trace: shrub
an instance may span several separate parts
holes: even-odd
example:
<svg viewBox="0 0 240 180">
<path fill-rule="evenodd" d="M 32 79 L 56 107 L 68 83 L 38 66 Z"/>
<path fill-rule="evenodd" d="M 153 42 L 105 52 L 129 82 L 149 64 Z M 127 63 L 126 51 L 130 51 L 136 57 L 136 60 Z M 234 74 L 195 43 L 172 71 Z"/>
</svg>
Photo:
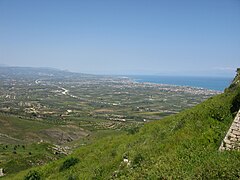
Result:
<svg viewBox="0 0 240 180">
<path fill-rule="evenodd" d="M 139 153 L 134 157 L 133 162 L 133 166 L 136 167 L 140 166 L 141 163 L 144 159 L 144 157 Z"/>
<path fill-rule="evenodd" d="M 232 105 L 231 110 L 230 108 L 232 114 L 234 114 L 234 116 L 235 116 L 237 112 L 240 108 L 240 92 L 233 98 L 232 103 Z"/>
<path fill-rule="evenodd" d="M 41 177 L 40 173 L 34 170 L 30 170 L 32 171 L 29 171 L 27 175 L 24 177 L 24 180 L 40 180 L 41 178 Z"/>
<path fill-rule="evenodd" d="M 72 157 L 64 161 L 61 167 L 60 166 L 60 171 L 66 170 L 67 169 L 71 167 L 72 166 L 73 166 L 79 162 L 79 159 L 78 158 L 74 158 Z"/>
<path fill-rule="evenodd" d="M 132 127 L 127 129 L 126 128 L 127 133 L 132 135 L 138 132 L 139 132 L 140 127 Z"/>
</svg>

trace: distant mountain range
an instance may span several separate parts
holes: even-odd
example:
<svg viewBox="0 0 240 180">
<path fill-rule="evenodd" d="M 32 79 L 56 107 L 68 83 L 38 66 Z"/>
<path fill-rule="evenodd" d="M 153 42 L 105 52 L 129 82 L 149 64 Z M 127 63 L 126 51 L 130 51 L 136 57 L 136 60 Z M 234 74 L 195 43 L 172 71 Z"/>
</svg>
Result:
<svg viewBox="0 0 240 180">
<path fill-rule="evenodd" d="M 64 70 L 60 70 L 55 68 L 43 67 L 19 67 L 0 65 L 0 75 L 4 75 L 3 74 L 11 76 L 32 76 L 41 77 L 45 76 L 50 77 L 48 76 L 55 77 L 71 77 L 88 76 L 92 76 L 94 75 L 83 74 L 81 73 L 71 72 Z"/>
</svg>

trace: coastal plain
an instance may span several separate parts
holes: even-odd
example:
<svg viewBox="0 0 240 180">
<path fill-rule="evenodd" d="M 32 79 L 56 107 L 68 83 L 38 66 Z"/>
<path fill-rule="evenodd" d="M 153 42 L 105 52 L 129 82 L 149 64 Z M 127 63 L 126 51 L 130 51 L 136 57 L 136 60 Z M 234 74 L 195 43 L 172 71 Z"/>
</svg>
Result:
<svg viewBox="0 0 240 180">
<path fill-rule="evenodd" d="M 14 173 L 36 165 L 41 165 L 52 160 L 60 158 L 70 153 L 75 149 L 90 143 L 96 139 L 114 134 L 134 134 L 142 126 L 146 123 L 156 120 L 160 120 L 167 116 L 175 114 L 199 103 L 221 92 L 206 89 L 162 84 L 144 83 L 139 83 L 125 77 L 117 76 L 100 76 L 75 73 L 53 69 L 37 68 L 1 67 L 0 74 L 0 121 L 2 125 L 0 131 L 0 155 L 1 166 L 5 168 L 6 173 Z M 12 160 L 19 162 L 17 166 L 11 166 Z"/>
</svg>

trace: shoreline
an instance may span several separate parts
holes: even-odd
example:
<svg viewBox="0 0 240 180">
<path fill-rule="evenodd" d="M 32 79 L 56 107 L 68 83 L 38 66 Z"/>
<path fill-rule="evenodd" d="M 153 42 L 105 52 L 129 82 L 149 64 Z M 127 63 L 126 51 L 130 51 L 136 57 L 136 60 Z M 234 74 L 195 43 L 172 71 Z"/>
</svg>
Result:
<svg viewBox="0 0 240 180">
<path fill-rule="evenodd" d="M 155 82 L 145 81 L 141 79 L 139 79 L 129 76 L 119 76 L 119 78 L 123 79 L 127 79 L 132 82 L 137 83 L 144 84 L 148 84 L 164 86 L 178 87 L 187 88 L 191 88 L 199 90 L 204 90 L 208 91 L 217 92 L 219 95 L 219 93 L 223 93 L 225 88 L 222 90 L 215 89 L 211 89 L 206 87 L 197 86 L 185 85 L 171 84 L 165 83 L 161 83 Z M 226 87 L 225 85 L 224 87 Z"/>
</svg>

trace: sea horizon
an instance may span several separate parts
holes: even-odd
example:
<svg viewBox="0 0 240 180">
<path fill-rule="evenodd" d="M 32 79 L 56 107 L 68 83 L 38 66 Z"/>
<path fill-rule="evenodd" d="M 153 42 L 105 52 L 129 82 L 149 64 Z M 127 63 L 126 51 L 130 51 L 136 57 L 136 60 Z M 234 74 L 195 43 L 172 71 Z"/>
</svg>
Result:
<svg viewBox="0 0 240 180">
<path fill-rule="evenodd" d="M 229 86 L 233 79 L 233 77 L 227 77 L 215 76 L 217 77 L 209 76 L 182 76 L 154 75 L 124 75 L 124 77 L 127 77 L 132 80 L 141 83 L 149 83 L 164 84 L 180 86 L 188 86 L 196 88 L 201 88 L 218 91 L 222 91 Z"/>
</svg>

